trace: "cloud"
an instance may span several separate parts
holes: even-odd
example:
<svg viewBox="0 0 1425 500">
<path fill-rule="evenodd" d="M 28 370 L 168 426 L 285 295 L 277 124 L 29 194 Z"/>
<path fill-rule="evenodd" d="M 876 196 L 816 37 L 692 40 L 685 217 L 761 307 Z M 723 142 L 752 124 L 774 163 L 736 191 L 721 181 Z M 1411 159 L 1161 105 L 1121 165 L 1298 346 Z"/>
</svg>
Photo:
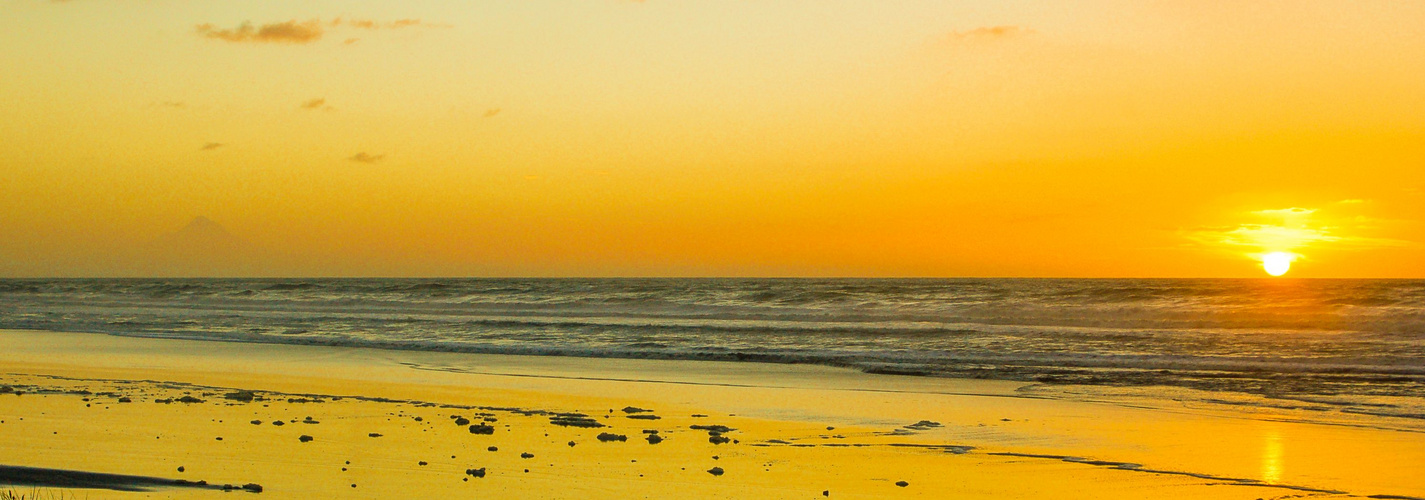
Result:
<svg viewBox="0 0 1425 500">
<path fill-rule="evenodd" d="M 186 104 L 182 102 L 178 101 L 162 101 L 159 105 L 164 107 L 176 109 L 186 109 Z"/>
<path fill-rule="evenodd" d="M 222 143 L 213 142 L 209 142 L 202 146 L 201 149 L 203 151 L 210 151 L 218 149 L 226 145 Z"/>
<path fill-rule="evenodd" d="M 966 31 L 955 31 L 943 36 L 941 40 L 950 42 L 972 40 L 983 40 L 1004 39 L 1018 37 L 1036 33 L 1035 31 L 1021 26 L 1003 25 L 1004 26 L 980 27 Z"/>
<path fill-rule="evenodd" d="M 483 116 L 487 118 L 495 116 L 499 114 L 503 110 L 500 108 L 493 108 L 485 110 Z"/>
<path fill-rule="evenodd" d="M 343 26 L 359 29 L 375 30 L 382 29 L 396 29 L 416 27 L 431 28 L 449 28 L 453 26 L 446 24 L 441 24 L 429 23 L 419 19 L 401 19 L 388 22 L 384 22 L 366 19 L 353 19 L 345 20 L 341 18 L 336 18 L 328 23 L 332 28 Z"/>
<path fill-rule="evenodd" d="M 1317 222 L 1318 218 L 1325 215 L 1318 209 L 1292 207 L 1288 208 L 1259 210 L 1248 212 L 1248 216 L 1257 220 L 1232 226 L 1198 228 L 1187 232 L 1186 237 L 1201 244 L 1213 247 L 1246 251 L 1247 255 L 1255 257 L 1268 252 L 1287 252 L 1299 256 L 1296 251 L 1305 249 L 1325 247 L 1355 249 L 1414 247 L 1416 243 L 1403 240 L 1352 235 L 1372 228 L 1369 224 L 1374 220 L 1362 217 L 1347 218 L 1335 217 L 1335 224 Z"/>
<path fill-rule="evenodd" d="M 309 100 L 302 102 L 299 107 L 305 110 L 321 110 L 330 111 L 335 109 L 334 107 L 326 104 L 326 100 L 323 98 L 314 98 Z"/>
<path fill-rule="evenodd" d="M 313 19 L 305 22 L 300 22 L 293 20 L 278 23 L 266 24 L 256 28 L 249 22 L 245 22 L 233 29 L 220 29 L 211 24 L 200 24 L 194 29 L 198 34 L 207 38 L 233 42 L 304 44 L 315 42 L 321 38 L 325 32 L 320 20 Z"/>
<path fill-rule="evenodd" d="M 347 158 L 347 160 L 360 163 L 373 164 L 381 161 L 385 158 L 385 154 L 376 155 L 372 155 L 365 152 L 359 152 L 356 154 Z"/>
</svg>

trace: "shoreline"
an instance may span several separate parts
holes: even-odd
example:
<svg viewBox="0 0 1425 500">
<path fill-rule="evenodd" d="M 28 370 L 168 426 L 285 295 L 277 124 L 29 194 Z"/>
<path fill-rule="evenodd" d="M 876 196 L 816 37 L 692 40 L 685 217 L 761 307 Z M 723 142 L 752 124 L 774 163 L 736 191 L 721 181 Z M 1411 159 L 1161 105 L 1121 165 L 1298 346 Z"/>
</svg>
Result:
<svg viewBox="0 0 1425 500">
<path fill-rule="evenodd" d="M 1147 490 L 1188 498 L 1259 497 L 1261 487 L 1319 494 L 1425 496 L 1412 466 L 1425 462 L 1425 437 L 1420 433 L 1295 421 L 1290 415 L 1259 410 L 1244 419 L 1209 409 L 1155 407 L 1136 400 L 1080 401 L 1058 394 L 1027 391 L 1025 383 L 863 374 L 853 370 L 808 365 L 483 355 L 273 344 L 247 344 L 11 330 L 0 333 L 0 385 L 26 381 L 31 386 L 156 384 L 144 389 L 174 395 L 183 391 L 151 381 L 176 381 L 190 393 L 243 390 L 342 398 L 335 404 L 301 406 L 324 423 L 363 420 L 371 428 L 393 425 L 369 420 L 380 409 L 411 412 L 425 404 L 585 414 L 630 440 L 613 444 L 597 442 L 595 429 L 566 428 L 519 412 L 493 417 L 518 424 L 522 446 L 598 450 L 594 456 L 562 455 L 557 474 L 539 479 L 509 474 L 511 463 L 491 462 L 514 492 L 536 483 L 552 488 L 550 497 L 569 496 L 578 482 L 598 481 L 600 467 L 615 467 L 617 451 L 697 472 L 719 482 L 673 470 L 644 471 L 646 478 L 623 477 L 613 491 L 658 493 L 670 483 L 694 488 L 696 498 L 746 495 L 807 498 L 823 491 L 788 490 L 764 479 L 796 477 L 848 495 L 897 496 L 1139 497 Z M 82 414 L 97 410 L 74 403 L 83 396 L 60 391 L 1 397 L 0 446 L 8 457 L 25 457 L 46 449 L 44 462 L 0 464 L 170 477 L 172 472 L 139 462 L 127 470 L 93 470 L 109 447 L 40 435 L 31 440 L 18 438 L 16 401 L 36 402 L 29 419 L 42 419 L 68 435 L 83 428 Z M 136 403 L 107 405 L 136 413 L 137 421 L 168 421 L 183 434 L 195 425 L 167 413 L 243 422 L 244 429 L 222 443 L 250 442 L 280 450 L 292 446 L 246 430 L 273 430 L 232 418 L 252 404 L 154 404 L 155 397 Z M 267 488 L 263 495 L 331 494 L 330 485 L 307 491 L 289 480 L 304 474 L 273 474 L 273 464 L 238 467 L 229 463 L 224 469 Z M 688 428 L 710 418 L 739 430 L 728 434 L 739 443 L 707 444 L 711 436 Z M 372 487 L 410 488 L 411 470 L 385 470 L 366 479 Z M 880 479 L 892 479 L 880 465 L 899 467 L 912 487 L 903 489 L 861 473 L 879 469 Z M 620 419 L 616 407 L 654 408 L 659 420 Z M 404 431 L 353 431 L 341 446 L 358 449 L 372 432 L 394 437 Z M 991 480 L 984 477 L 990 470 L 1050 481 Z M 655 446 L 642 443 L 641 430 L 657 430 L 670 438 Z M 1075 489 L 1019 491 L 1030 484 L 1075 484 Z M 147 455 L 161 457 L 177 453 L 143 440 Z M 110 428 L 97 443 L 120 439 L 127 432 Z M 728 469 L 722 477 L 703 472 L 709 463 Z M 397 444 L 390 452 L 399 455 L 411 446 Z M 661 477 L 656 486 L 635 480 Z M 910 427 L 925 420 L 940 426 Z M 708 452 L 728 455 L 710 462 Z M 432 428 L 421 433 L 461 430 Z"/>
</svg>

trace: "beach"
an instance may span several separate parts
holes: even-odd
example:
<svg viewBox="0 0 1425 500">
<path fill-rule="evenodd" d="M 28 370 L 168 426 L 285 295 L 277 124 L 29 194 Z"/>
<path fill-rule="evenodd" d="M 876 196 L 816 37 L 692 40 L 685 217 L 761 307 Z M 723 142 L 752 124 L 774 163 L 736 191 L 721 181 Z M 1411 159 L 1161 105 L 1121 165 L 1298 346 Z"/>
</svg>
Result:
<svg viewBox="0 0 1425 500">
<path fill-rule="evenodd" d="M 1417 466 L 1425 461 L 1425 434 L 1408 420 L 1366 416 L 1353 421 L 1313 418 L 1311 410 L 1190 403 L 1168 391 L 1086 391 L 1018 382 L 868 374 L 834 367 L 779 364 L 522 356 L 138 338 L 93 334 L 0 330 L 0 412 L 0 448 L 8 473 L 64 479 L 61 470 L 161 479 L 127 489 L 42 487 L 88 498 L 207 497 L 231 489 L 265 497 L 442 497 L 459 495 L 534 498 L 1157 498 L 1425 497 Z M 13 485 L 18 493 L 36 486 Z"/>
</svg>

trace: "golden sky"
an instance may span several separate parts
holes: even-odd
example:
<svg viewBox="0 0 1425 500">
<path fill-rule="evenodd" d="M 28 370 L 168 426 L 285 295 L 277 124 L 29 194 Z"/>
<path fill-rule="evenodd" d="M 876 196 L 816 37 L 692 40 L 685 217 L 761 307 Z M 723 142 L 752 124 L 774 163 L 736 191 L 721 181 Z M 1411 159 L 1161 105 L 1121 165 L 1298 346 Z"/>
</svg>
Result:
<svg viewBox="0 0 1425 500">
<path fill-rule="evenodd" d="M 1016 276 L 1123 277 L 1262 276 L 1261 254 L 1284 251 L 1295 258 L 1290 276 L 1425 278 L 1425 2 L 1397 1 L 762 1 L 586 0 L 456 1 L 6 0 L 0 3 L 0 276 L 264 275 L 337 276 Z"/>
</svg>

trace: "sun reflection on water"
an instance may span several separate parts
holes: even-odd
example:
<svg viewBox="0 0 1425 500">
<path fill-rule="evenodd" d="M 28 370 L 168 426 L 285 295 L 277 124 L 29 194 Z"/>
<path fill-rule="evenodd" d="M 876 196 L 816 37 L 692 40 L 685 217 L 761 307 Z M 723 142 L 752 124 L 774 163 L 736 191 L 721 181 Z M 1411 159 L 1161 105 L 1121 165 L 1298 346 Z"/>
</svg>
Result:
<svg viewBox="0 0 1425 500">
<path fill-rule="evenodd" d="M 1277 428 L 1269 428 L 1264 435 L 1264 443 L 1262 457 L 1262 481 L 1269 483 L 1280 483 L 1283 473 L 1283 440 Z"/>
</svg>

